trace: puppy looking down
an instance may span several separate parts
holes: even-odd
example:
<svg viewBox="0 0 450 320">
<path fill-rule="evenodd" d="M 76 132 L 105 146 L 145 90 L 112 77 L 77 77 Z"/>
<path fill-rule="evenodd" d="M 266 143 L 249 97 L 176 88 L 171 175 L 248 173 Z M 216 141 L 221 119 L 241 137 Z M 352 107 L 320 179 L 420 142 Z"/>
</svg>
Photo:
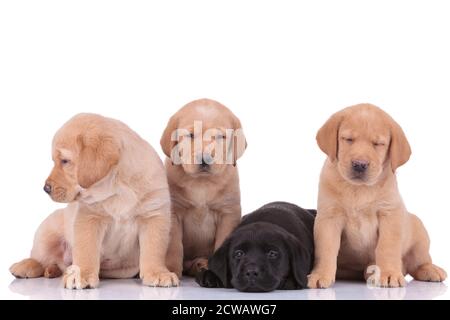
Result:
<svg viewBox="0 0 450 320">
<path fill-rule="evenodd" d="M 217 288 L 235 288 L 240 291 L 247 292 L 267 292 L 279 289 L 284 290 L 305 289 L 307 284 L 307 276 L 313 267 L 313 227 L 316 210 L 305 210 L 293 204 L 281 202 L 276 202 L 268 204 L 248 215 L 244 216 L 241 223 L 220 248 L 209 260 L 209 270 L 202 271 L 197 277 L 197 281 L 202 287 Z"/>
<path fill-rule="evenodd" d="M 69 289 L 96 288 L 99 284 L 99 278 L 132 278 L 139 274 L 144 285 L 165 287 L 178 285 L 178 277 L 166 269 L 165 262 L 170 230 L 170 195 L 164 168 L 157 154 L 150 145 L 124 124 L 119 121 L 92 114 L 80 114 L 68 121 L 56 134 L 53 141 L 52 152 L 54 167 L 45 184 L 44 190 L 56 202 L 69 203 L 67 207 L 53 213 L 41 224 L 36 233 L 30 258 L 15 264 L 10 268 L 11 273 L 18 278 L 32 278 L 44 276 L 49 278 L 60 277 L 64 272 L 63 285 Z"/>
<path fill-rule="evenodd" d="M 321 174 L 319 190 L 318 209 L 314 232 L 315 244 L 315 266 L 308 283 L 309 288 L 329 288 L 334 282 L 336 277 L 343 279 L 366 279 L 377 286 L 388 287 L 406 286 L 404 275 L 411 274 L 415 280 L 439 282 L 445 280 L 446 272 L 433 264 L 429 253 L 430 241 L 426 230 L 419 218 L 408 212 L 398 190 L 395 171 L 409 160 L 411 153 L 410 145 L 401 127 L 386 113 L 379 108 L 369 104 L 362 104 L 347 108 L 333 115 L 318 132 L 317 137 L 318 145 L 328 156 Z"/>
<path fill-rule="evenodd" d="M 168 268 L 179 276 L 183 273 L 193 276 L 203 268 L 207 268 L 207 260 L 222 244 L 225 239 L 240 222 L 241 215 L 240 194 L 238 170 L 236 165 L 237 159 L 241 157 L 246 147 L 246 142 L 239 119 L 227 108 L 218 102 L 207 99 L 202 99 L 191 102 L 178 111 L 169 121 L 161 139 L 161 146 L 167 157 L 165 162 L 172 201 L 172 226 L 171 239 L 167 259 Z"/>
</svg>

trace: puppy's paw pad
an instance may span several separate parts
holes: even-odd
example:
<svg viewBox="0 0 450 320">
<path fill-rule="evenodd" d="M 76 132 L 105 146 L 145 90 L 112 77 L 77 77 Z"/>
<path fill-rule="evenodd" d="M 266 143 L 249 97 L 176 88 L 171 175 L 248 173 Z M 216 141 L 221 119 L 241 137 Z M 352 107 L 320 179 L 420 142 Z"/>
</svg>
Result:
<svg viewBox="0 0 450 320">
<path fill-rule="evenodd" d="M 163 271 L 165 272 L 150 272 L 140 276 L 143 282 L 143 285 L 153 287 L 167 287 L 165 288 L 174 287 L 178 287 L 179 285 L 179 279 L 176 274 L 168 271 Z"/>
<path fill-rule="evenodd" d="M 26 259 L 22 261 L 15 264 L 11 266 L 9 270 L 14 277 L 18 278 L 36 278 L 40 277 L 44 274 L 44 270 L 41 264 L 35 260 L 33 259 Z"/>
<path fill-rule="evenodd" d="M 447 277 L 447 273 L 441 268 L 437 266 L 430 264 L 426 264 L 428 265 L 421 266 L 414 274 L 414 279 L 419 281 L 434 282 L 444 282 Z"/>
<path fill-rule="evenodd" d="M 329 288 L 333 285 L 335 281 L 335 277 L 330 275 L 318 273 L 314 273 L 308 276 L 308 288 L 313 289 L 325 289 Z"/>
<path fill-rule="evenodd" d="M 93 276 L 87 277 L 83 275 L 79 267 L 74 264 L 66 269 L 64 274 L 63 279 L 64 288 L 73 290 L 92 289 L 98 287 L 99 279 Z"/>
</svg>

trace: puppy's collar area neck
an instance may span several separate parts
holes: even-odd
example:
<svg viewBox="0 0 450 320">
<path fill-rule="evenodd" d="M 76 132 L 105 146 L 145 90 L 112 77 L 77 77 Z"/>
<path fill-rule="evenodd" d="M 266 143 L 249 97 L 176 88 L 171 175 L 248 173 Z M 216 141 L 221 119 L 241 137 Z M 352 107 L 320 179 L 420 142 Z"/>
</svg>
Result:
<svg viewBox="0 0 450 320">
<path fill-rule="evenodd" d="M 111 170 L 104 178 L 98 181 L 88 188 L 82 188 L 80 192 L 80 197 L 78 201 L 82 202 L 89 205 L 104 201 L 113 196 L 117 194 L 116 181 L 118 170 L 117 165 L 111 169 Z M 109 192 L 105 192 L 105 190 L 109 190 Z"/>
</svg>

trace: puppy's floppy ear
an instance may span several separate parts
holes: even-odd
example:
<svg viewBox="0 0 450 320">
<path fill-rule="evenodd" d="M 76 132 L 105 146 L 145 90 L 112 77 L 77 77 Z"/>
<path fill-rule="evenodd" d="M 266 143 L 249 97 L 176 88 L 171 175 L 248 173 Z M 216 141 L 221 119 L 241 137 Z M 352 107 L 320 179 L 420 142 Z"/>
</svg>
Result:
<svg viewBox="0 0 450 320">
<path fill-rule="evenodd" d="M 164 153 L 167 157 L 171 158 L 172 149 L 173 150 L 177 143 L 177 141 L 172 141 L 172 137 L 178 126 L 178 119 L 176 116 L 172 116 L 169 120 L 169 121 L 164 131 L 160 141 L 160 144 Z"/>
<path fill-rule="evenodd" d="M 321 150 L 327 155 L 333 163 L 337 158 L 338 148 L 338 136 L 339 128 L 344 116 L 343 111 L 341 111 L 331 116 L 318 132 L 316 138 L 318 144 Z"/>
<path fill-rule="evenodd" d="M 402 129 L 399 124 L 392 119 L 390 119 L 391 123 L 391 132 L 390 155 L 390 159 L 393 172 L 395 172 L 397 168 L 401 166 L 406 163 L 409 159 L 412 153 L 410 145 L 403 130 Z"/>
<path fill-rule="evenodd" d="M 289 252 L 290 266 L 290 277 L 296 285 L 294 286 L 299 289 L 303 289 L 307 287 L 307 277 L 310 272 L 312 268 L 313 244 L 310 248 L 305 245 L 289 234 L 285 239 L 285 242 Z"/>
<path fill-rule="evenodd" d="M 247 141 L 243 131 L 242 125 L 239 119 L 234 115 L 233 116 L 233 142 L 232 140 L 233 148 L 233 165 L 236 166 L 237 162 L 237 161 L 244 153 L 247 147 Z"/>
<path fill-rule="evenodd" d="M 78 176 L 78 181 L 81 187 L 88 188 L 106 176 L 115 165 L 119 162 L 120 154 L 120 145 L 113 137 L 104 135 L 93 135 L 81 135 L 77 137 L 77 142 L 79 147 Z"/>
<path fill-rule="evenodd" d="M 229 268 L 229 261 L 228 261 L 230 245 L 231 243 L 231 238 L 228 238 L 223 244 L 213 255 L 209 260 L 208 265 L 208 269 L 215 274 L 222 284 L 218 287 L 228 288 L 232 288 L 231 281 L 231 274 Z"/>
</svg>

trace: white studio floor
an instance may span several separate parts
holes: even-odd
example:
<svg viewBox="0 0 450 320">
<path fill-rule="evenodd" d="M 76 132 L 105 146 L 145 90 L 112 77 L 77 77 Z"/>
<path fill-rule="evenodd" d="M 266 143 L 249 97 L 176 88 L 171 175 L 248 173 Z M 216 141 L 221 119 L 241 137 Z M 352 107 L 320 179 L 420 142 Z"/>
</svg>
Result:
<svg viewBox="0 0 450 320">
<path fill-rule="evenodd" d="M 29 299 L 33 300 L 49 299 L 56 300 L 89 299 L 112 300 L 215 300 L 338 300 L 376 300 L 397 299 L 415 300 L 450 299 L 446 284 L 427 283 L 411 281 L 406 288 L 392 289 L 375 289 L 367 287 L 364 283 L 346 282 L 338 282 L 332 289 L 324 290 L 278 291 L 271 293 L 241 293 L 235 290 L 221 289 L 209 289 L 201 288 L 191 279 L 184 278 L 180 288 L 151 288 L 142 286 L 139 280 L 106 280 L 102 281 L 99 289 L 92 290 L 76 291 L 67 290 L 62 288 L 60 279 L 48 279 L 14 280 L 5 288 L 0 288 L 0 299 Z"/>
</svg>

